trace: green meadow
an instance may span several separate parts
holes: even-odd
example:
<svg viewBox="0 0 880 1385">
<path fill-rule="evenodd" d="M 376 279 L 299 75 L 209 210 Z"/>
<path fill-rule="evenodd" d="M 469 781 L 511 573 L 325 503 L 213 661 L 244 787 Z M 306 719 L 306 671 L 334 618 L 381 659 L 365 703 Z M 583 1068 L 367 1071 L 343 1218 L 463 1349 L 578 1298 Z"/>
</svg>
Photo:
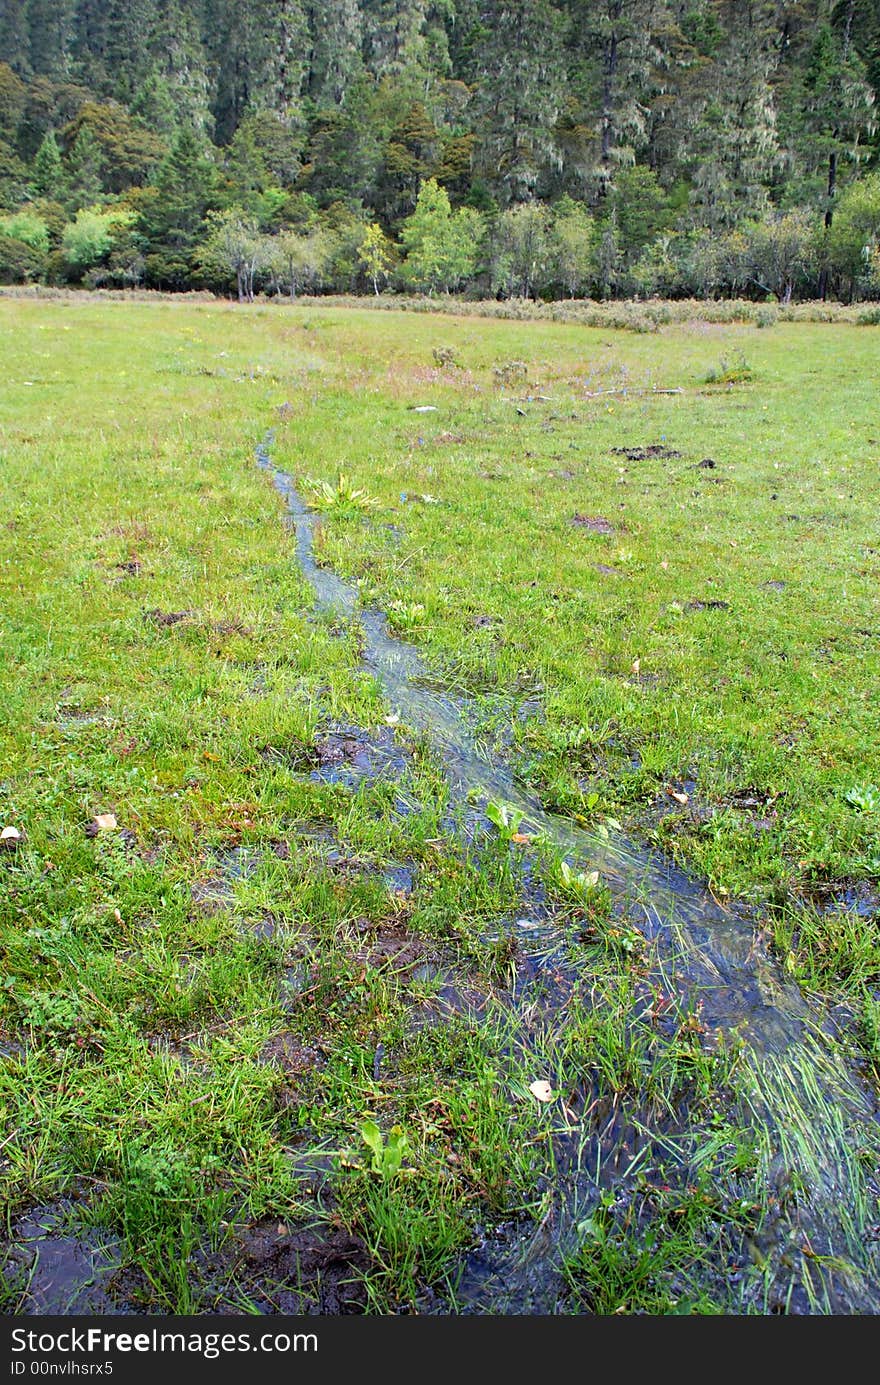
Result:
<svg viewBox="0 0 880 1385">
<path fill-rule="evenodd" d="M 334 306 L 8 299 L 0 300 L 0 828 L 15 828 L 0 845 L 0 1183 L 5 1231 L 0 1290 L 5 1311 L 296 1312 L 507 1311 L 489 1271 L 472 1287 L 493 1236 L 517 1247 L 549 1222 L 576 1166 L 584 1202 L 558 1248 L 553 1312 L 836 1311 L 815 1247 L 785 1243 L 772 1229 L 811 1197 L 795 1177 L 782 1197 L 773 1131 L 743 1130 L 752 1077 L 737 1031 L 709 1034 L 688 999 L 661 991 L 646 941 L 605 887 L 506 830 L 500 804 L 475 834 L 450 804 L 442 752 L 392 707 L 363 665 L 360 620 L 314 607 L 279 496 L 254 456 L 261 441 L 317 513 L 314 554 L 423 655 L 438 693 L 461 707 L 487 765 L 502 763 L 551 811 L 592 831 L 613 830 L 707 885 L 719 905 L 742 912 L 779 971 L 806 994 L 818 1044 L 872 1090 L 880 1072 L 880 751 L 878 328 L 849 322 L 712 323 L 695 316 L 651 331 Z M 541 970 L 510 924 L 531 911 L 554 930 L 559 962 Z M 855 1222 L 871 1223 L 878 1150 L 865 1133 Z M 61 1247 L 73 1269 L 48 1281 Z"/>
</svg>

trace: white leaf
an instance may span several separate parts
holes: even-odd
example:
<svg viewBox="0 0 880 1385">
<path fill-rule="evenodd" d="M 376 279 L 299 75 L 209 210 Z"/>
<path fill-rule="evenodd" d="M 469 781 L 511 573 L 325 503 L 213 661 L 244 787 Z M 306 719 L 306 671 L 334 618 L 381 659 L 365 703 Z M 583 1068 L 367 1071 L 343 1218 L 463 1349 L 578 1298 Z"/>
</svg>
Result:
<svg viewBox="0 0 880 1385">
<path fill-rule="evenodd" d="M 551 1102 L 554 1098 L 555 1094 L 549 1082 L 540 1079 L 532 1082 L 529 1086 L 529 1091 L 539 1102 L 544 1103 Z"/>
</svg>

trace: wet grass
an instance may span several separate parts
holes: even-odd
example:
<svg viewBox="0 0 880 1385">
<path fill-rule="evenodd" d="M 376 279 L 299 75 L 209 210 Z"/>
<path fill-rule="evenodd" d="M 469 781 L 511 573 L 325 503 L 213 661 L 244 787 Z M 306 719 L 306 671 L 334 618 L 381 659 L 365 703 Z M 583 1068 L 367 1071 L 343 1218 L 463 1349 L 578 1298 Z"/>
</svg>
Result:
<svg viewBox="0 0 880 1385">
<path fill-rule="evenodd" d="M 766 1104 L 735 1039 L 705 1032 L 690 1003 L 661 992 L 648 947 L 601 884 L 578 892 L 554 858 L 449 814 L 443 763 L 426 738 L 407 732 L 361 667 L 358 623 L 314 613 L 274 493 L 253 465 L 253 445 L 273 426 L 278 464 L 330 487 L 316 550 L 422 648 L 442 687 L 466 693 L 484 753 L 511 759 L 548 805 L 592 825 L 613 816 L 730 895 L 749 897 L 790 974 L 843 1006 L 842 1043 L 878 1071 L 877 812 L 867 788 L 880 784 L 872 700 L 877 683 L 879 533 L 872 499 L 874 334 L 848 325 L 678 325 L 646 337 L 581 327 L 369 312 L 62 302 L 1 304 L 7 376 L 0 464 L 3 742 L 0 817 L 22 835 L 0 854 L 0 945 L 3 949 L 0 1178 L 8 1243 L 0 1290 L 9 1312 L 39 1311 L 39 1252 L 16 1248 L 29 1208 L 63 1209 L 65 1258 L 47 1230 L 43 1268 L 60 1263 L 74 1303 L 90 1258 L 67 1243 L 113 1244 L 116 1269 L 101 1269 L 100 1293 L 116 1306 L 169 1312 L 276 1311 L 298 1265 L 307 1311 L 503 1311 L 497 1264 L 539 1235 L 559 1236 L 554 1312 L 834 1311 L 836 1255 L 865 1275 L 858 1245 L 871 1221 L 871 1147 L 835 1174 L 849 1219 L 836 1246 L 789 1244 L 798 1211 L 822 1182 L 802 1119 L 821 1049 L 800 1069 L 764 1073 L 774 1092 L 798 1092 L 781 1151 L 762 1122 Z M 711 388 L 703 382 L 722 360 L 744 358 L 751 377 Z M 584 1204 L 559 1217 L 558 1190 L 574 1174 Z M 451 343 L 458 366 L 436 367 L 436 346 Z M 378 1126 L 385 1153 L 374 1167 L 368 1123 Z M 403 1136 L 400 1167 L 386 1152 Z"/>
</svg>

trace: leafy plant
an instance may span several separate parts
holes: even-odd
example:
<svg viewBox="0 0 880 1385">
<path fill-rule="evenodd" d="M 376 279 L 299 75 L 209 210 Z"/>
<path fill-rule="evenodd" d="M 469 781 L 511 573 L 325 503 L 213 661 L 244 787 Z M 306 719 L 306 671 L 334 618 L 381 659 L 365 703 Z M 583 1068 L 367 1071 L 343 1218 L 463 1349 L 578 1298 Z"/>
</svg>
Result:
<svg viewBox="0 0 880 1385">
<path fill-rule="evenodd" d="M 347 475 L 340 472 L 335 487 L 324 481 L 307 480 L 305 484 L 311 496 L 312 507 L 323 512 L 335 513 L 339 515 L 349 515 L 358 514 L 378 506 L 380 502 L 363 489 L 352 486 Z"/>
<path fill-rule="evenodd" d="M 754 379 L 754 372 L 741 353 L 731 361 L 726 358 L 722 357 L 718 366 L 710 370 L 705 377 L 705 384 L 723 384 L 730 385 L 749 382 Z"/>
<path fill-rule="evenodd" d="M 401 1172 L 404 1157 L 408 1151 L 409 1147 L 407 1135 L 399 1125 L 392 1127 L 386 1140 L 373 1120 L 366 1119 L 359 1128 L 359 1133 L 364 1143 L 370 1151 L 371 1157 L 368 1165 L 364 1165 L 356 1150 L 350 1149 L 344 1152 L 342 1158 L 344 1163 L 350 1167 L 365 1168 L 386 1180 L 392 1179 Z"/>
<path fill-rule="evenodd" d="M 528 373 L 527 363 L 519 360 L 512 360 L 505 363 L 493 366 L 492 372 L 496 384 L 503 387 L 508 386 L 523 385 L 527 379 Z"/>
<path fill-rule="evenodd" d="M 420 628 L 423 623 L 425 608 L 423 604 L 415 602 L 392 601 L 388 603 L 386 608 L 388 616 L 395 629 L 409 631 Z"/>
<path fill-rule="evenodd" d="M 512 806 L 496 800 L 489 800 L 486 806 L 486 816 L 498 830 L 499 834 L 511 841 L 517 836 L 524 817 L 524 812 Z"/>
<path fill-rule="evenodd" d="M 844 795 L 845 800 L 849 806 L 863 812 L 880 812 L 880 792 L 875 785 L 865 783 L 852 786 Z"/>
<path fill-rule="evenodd" d="M 599 883 L 600 875 L 598 870 L 587 872 L 577 872 L 563 859 L 559 867 L 559 875 L 562 886 L 568 892 L 577 896 L 587 895 L 596 889 Z"/>
</svg>

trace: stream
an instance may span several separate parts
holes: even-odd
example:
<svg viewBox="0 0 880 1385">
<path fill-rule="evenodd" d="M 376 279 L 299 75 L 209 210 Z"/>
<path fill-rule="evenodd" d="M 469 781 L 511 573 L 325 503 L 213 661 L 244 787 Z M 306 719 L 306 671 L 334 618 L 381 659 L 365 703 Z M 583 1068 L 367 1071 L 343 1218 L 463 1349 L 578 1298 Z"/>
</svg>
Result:
<svg viewBox="0 0 880 1385">
<path fill-rule="evenodd" d="M 492 799 L 516 808 L 523 816 L 520 832 L 549 840 L 575 869 L 598 870 L 631 921 L 650 943 L 668 987 L 700 1007 L 700 1019 L 708 1031 L 742 1038 L 749 1096 L 735 1110 L 743 1131 L 755 1130 L 766 1153 L 761 1175 L 770 1189 L 798 1188 L 760 1256 L 764 1287 L 772 1280 L 791 1311 L 855 1314 L 880 1312 L 880 1237 L 877 1178 L 879 1133 L 876 1098 L 828 1040 L 822 1018 L 766 951 L 746 910 L 721 906 L 705 886 L 619 835 L 601 836 L 547 811 L 510 770 L 481 756 L 471 734 L 464 704 L 432 689 L 429 668 L 415 646 L 393 637 L 381 611 L 361 609 L 357 589 L 314 561 L 314 514 L 303 502 L 290 475 L 274 467 L 271 432 L 256 449 L 256 459 L 286 503 L 301 571 L 314 589 L 317 607 L 359 622 L 363 635 L 362 667 L 376 678 L 391 708 L 409 728 L 426 734 L 444 767 L 453 804 Z M 632 1140 L 612 1111 L 601 1130 L 574 1132 L 559 1140 L 553 1202 L 541 1224 L 486 1240 L 465 1258 L 456 1288 L 456 1312 L 548 1314 L 563 1311 L 564 1285 L 559 1263 L 577 1249 L 581 1225 L 604 1188 L 614 1188 L 651 1151 L 651 1140 Z M 539 945 L 564 967 L 564 936 L 552 937 L 552 922 Z M 535 950 L 536 935 L 522 932 L 523 951 Z"/>
</svg>

